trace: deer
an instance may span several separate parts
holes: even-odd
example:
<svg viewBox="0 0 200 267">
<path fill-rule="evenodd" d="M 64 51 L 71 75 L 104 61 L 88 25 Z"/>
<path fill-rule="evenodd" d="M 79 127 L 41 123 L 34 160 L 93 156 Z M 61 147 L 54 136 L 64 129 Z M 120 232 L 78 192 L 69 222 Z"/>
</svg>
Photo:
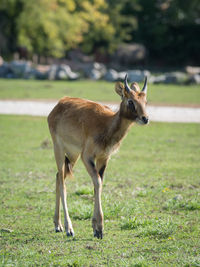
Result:
<svg viewBox="0 0 200 267">
<path fill-rule="evenodd" d="M 132 125 L 136 123 L 143 125 L 148 124 L 149 119 L 145 109 L 147 102 L 147 78 L 146 76 L 142 91 L 135 81 L 129 86 L 127 81 L 128 77 L 127 73 L 123 82 L 117 82 L 115 86 L 115 91 L 121 98 L 121 103 L 118 111 L 115 112 L 107 106 L 88 100 L 66 96 L 60 99 L 48 116 L 48 124 L 53 143 L 55 159 L 57 167 L 56 182 L 56 200 L 54 220 L 55 228 L 55 232 L 63 232 L 63 227 L 61 223 L 60 208 L 60 203 L 62 203 L 64 214 L 64 224 L 66 233 L 68 237 L 74 237 L 74 232 L 68 210 L 67 201 L 67 195 L 65 183 L 66 177 L 73 174 L 73 168 L 79 157 L 81 157 L 83 163 L 88 173 L 92 180 L 94 187 L 94 208 L 92 220 L 92 225 L 94 237 L 101 239 L 103 238 L 104 221 L 101 200 L 102 188 L 105 169 L 111 156 L 119 147 L 123 139 Z"/>
</svg>

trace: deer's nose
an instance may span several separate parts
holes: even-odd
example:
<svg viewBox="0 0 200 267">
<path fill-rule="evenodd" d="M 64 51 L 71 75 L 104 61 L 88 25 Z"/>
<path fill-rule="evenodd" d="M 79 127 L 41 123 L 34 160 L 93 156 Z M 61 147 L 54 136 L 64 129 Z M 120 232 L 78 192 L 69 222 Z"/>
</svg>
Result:
<svg viewBox="0 0 200 267">
<path fill-rule="evenodd" d="M 150 121 L 149 120 L 147 117 L 143 116 L 142 117 L 142 122 L 143 120 L 144 124 L 146 124 Z"/>
</svg>

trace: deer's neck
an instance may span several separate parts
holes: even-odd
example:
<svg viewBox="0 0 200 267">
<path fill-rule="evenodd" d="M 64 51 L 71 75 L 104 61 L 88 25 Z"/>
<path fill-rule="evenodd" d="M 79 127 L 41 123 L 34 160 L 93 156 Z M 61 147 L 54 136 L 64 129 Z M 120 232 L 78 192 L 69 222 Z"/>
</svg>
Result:
<svg viewBox="0 0 200 267">
<path fill-rule="evenodd" d="M 125 136 L 129 128 L 132 123 L 133 122 L 127 119 L 122 116 L 120 110 L 114 114 L 110 120 L 107 126 L 102 133 L 97 136 L 95 141 L 101 146 L 105 149 L 108 148 L 108 150 L 115 150 L 120 144 L 120 143 Z"/>
<path fill-rule="evenodd" d="M 111 145 L 116 145 L 114 144 L 120 143 L 120 141 L 124 138 L 128 131 L 128 130 L 132 123 L 133 122 L 127 119 L 122 116 L 121 117 L 120 109 L 113 117 L 112 123 L 111 123 L 109 128 L 108 131 L 108 138 L 110 139 L 111 143 Z"/>
</svg>

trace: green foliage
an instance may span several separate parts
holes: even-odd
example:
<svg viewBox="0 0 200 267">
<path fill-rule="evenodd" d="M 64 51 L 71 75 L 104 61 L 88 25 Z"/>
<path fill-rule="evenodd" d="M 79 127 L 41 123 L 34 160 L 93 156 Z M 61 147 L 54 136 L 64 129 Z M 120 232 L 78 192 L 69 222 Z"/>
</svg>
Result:
<svg viewBox="0 0 200 267">
<path fill-rule="evenodd" d="M 91 52 L 95 52 L 96 49 L 100 49 L 102 53 L 103 52 L 105 52 L 110 49 L 110 44 L 112 43 L 115 31 L 115 30 L 109 17 L 107 13 L 108 9 L 108 5 L 107 5 L 105 0 L 96 0 L 90 1 L 92 0 L 88 1 L 78 1 L 79 5 L 77 6 L 81 9 L 80 15 L 87 25 L 88 26 L 88 30 L 84 33 L 83 37 L 83 41 L 81 44 L 83 50 L 87 53 Z"/>
<path fill-rule="evenodd" d="M 3 53 L 16 51 L 17 46 L 26 47 L 30 54 L 35 53 L 47 56 L 61 57 L 65 56 L 68 50 L 78 47 L 87 53 L 99 52 L 106 54 L 113 52 L 121 42 L 135 42 L 144 43 L 148 50 L 150 62 L 173 64 L 180 66 L 187 64 L 196 64 L 200 61 L 199 52 L 199 38 L 195 38 L 200 35 L 199 18 L 200 9 L 199 0 L 187 0 L 183 1 L 177 0 L 166 0 L 162 1 L 158 0 L 52 0 L 37 0 L 33 1 L 19 0 L 0 0 L 0 18 L 1 42 L 0 47 Z"/>
<path fill-rule="evenodd" d="M 71 0 L 38 0 L 34 1 L 18 0 L 14 0 L 6 2 L 2 0 L 0 4 L 0 11 L 12 19 L 9 23 L 16 30 L 13 32 L 5 32 L 6 37 L 12 34 L 16 34 L 15 46 L 19 46 L 26 47 L 30 53 L 35 53 L 49 56 L 60 57 L 64 56 L 67 51 L 81 45 L 85 51 L 90 52 L 93 50 L 96 44 L 101 46 L 101 42 L 108 46 L 112 39 L 115 32 L 114 28 L 110 22 L 109 16 L 107 14 L 108 7 L 105 0 L 101 0 L 89 1 L 85 0 L 81 1 Z"/>
<path fill-rule="evenodd" d="M 133 10 L 138 19 L 138 30 L 135 34 L 136 40 L 139 40 L 147 46 L 150 52 L 151 58 L 153 58 L 155 62 L 160 62 L 160 58 L 168 64 L 174 64 L 181 66 L 187 63 L 197 62 L 200 60 L 198 51 L 199 41 L 196 37 L 200 33 L 200 29 L 198 19 L 200 10 L 200 6 L 198 0 L 186 1 L 175 0 L 171 1 L 139 0 L 141 8 L 139 11 Z"/>
<path fill-rule="evenodd" d="M 26 46 L 30 52 L 35 52 L 46 55 L 51 55 L 56 57 L 60 57 L 64 55 L 66 50 L 76 47 L 76 45 L 80 43 L 82 39 L 82 35 L 85 30 L 87 30 L 87 26 L 84 22 L 80 17 L 79 13 L 74 12 L 75 8 L 75 4 L 73 0 L 69 1 L 60 1 L 52 0 L 48 1 L 44 0 L 39 0 L 35 1 L 24 1 L 23 10 L 18 19 L 18 44 Z"/>
<path fill-rule="evenodd" d="M 9 55 L 10 52 L 16 51 L 17 45 L 17 35 L 18 37 L 17 27 L 16 22 L 17 24 L 17 19 L 21 12 L 22 6 L 22 1 L 20 0 L 0 0 L 0 26 L 1 38 L 0 47 L 2 55 Z"/>
</svg>

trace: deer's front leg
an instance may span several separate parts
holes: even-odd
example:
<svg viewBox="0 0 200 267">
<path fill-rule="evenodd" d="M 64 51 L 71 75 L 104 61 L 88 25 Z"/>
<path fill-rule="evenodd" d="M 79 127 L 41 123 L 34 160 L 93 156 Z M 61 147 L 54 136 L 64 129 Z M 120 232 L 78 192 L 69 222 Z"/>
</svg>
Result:
<svg viewBox="0 0 200 267">
<path fill-rule="evenodd" d="M 102 184 L 102 180 L 97 170 L 94 162 L 94 158 L 91 157 L 84 154 L 83 153 L 82 158 L 83 162 L 88 172 L 92 179 L 94 186 L 94 198 L 95 196 L 94 211 L 92 220 L 92 224 L 94 235 L 95 237 L 103 239 L 103 214 L 101 202 Z"/>
<path fill-rule="evenodd" d="M 109 158 L 100 158 L 98 159 L 97 160 L 96 165 L 97 171 L 102 181 L 103 184 L 104 173 L 107 166 L 107 165 Z"/>
<path fill-rule="evenodd" d="M 95 203 L 94 204 L 94 211 L 92 220 L 92 224 L 94 235 L 94 237 L 101 238 L 102 240 L 103 236 L 103 214 L 101 202 L 102 184 L 101 178 L 98 176 L 97 178 L 93 178 L 94 190 Z"/>
</svg>

